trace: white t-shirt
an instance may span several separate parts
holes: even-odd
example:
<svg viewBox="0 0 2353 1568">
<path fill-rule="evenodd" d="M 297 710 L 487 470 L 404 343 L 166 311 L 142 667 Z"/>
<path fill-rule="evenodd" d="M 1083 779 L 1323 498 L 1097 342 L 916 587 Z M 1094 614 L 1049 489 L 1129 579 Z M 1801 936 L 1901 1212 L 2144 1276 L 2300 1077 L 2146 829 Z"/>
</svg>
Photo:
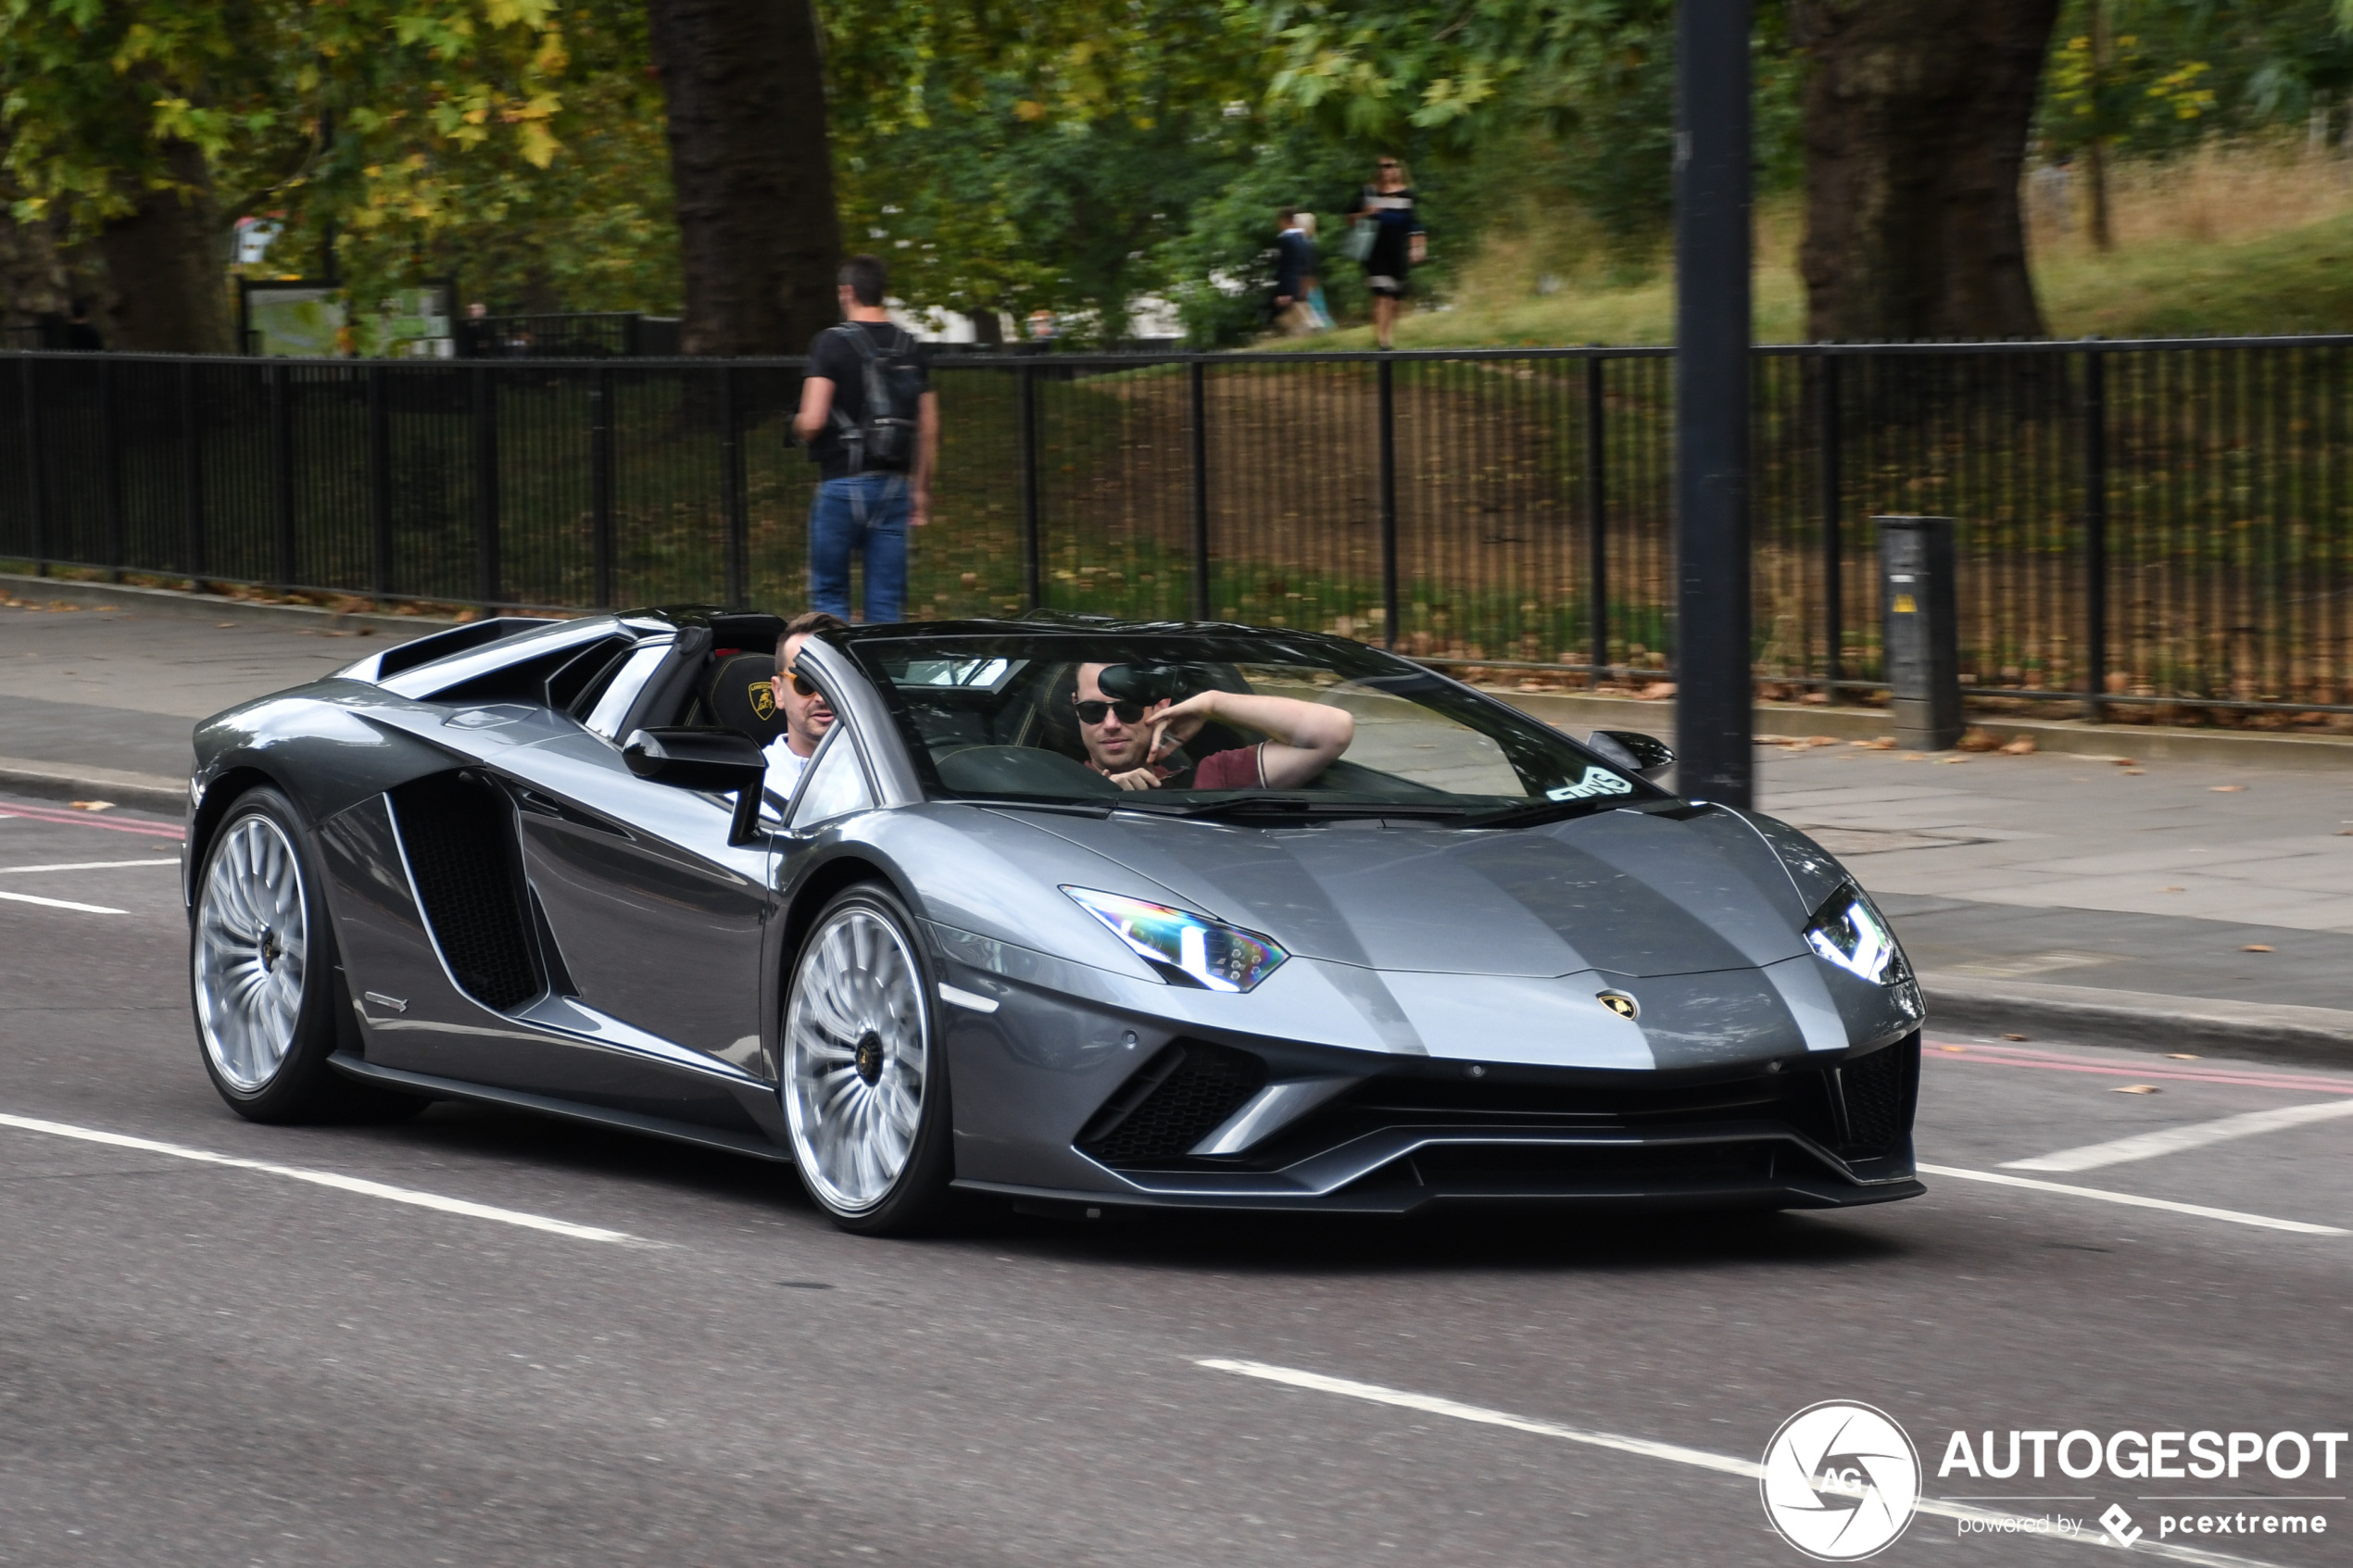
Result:
<svg viewBox="0 0 2353 1568">
<path fill-rule="evenodd" d="M 812 759 L 791 749 L 789 731 L 781 734 L 764 749 L 768 769 L 764 784 L 764 793 L 780 802 L 789 801 L 802 774 Z"/>
</svg>

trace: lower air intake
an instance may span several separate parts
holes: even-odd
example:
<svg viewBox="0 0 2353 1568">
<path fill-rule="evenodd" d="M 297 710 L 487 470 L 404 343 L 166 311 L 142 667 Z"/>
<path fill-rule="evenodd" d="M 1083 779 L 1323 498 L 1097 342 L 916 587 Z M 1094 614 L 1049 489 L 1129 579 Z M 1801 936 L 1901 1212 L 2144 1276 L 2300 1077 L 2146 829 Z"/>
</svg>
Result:
<svg viewBox="0 0 2353 1568">
<path fill-rule="evenodd" d="M 391 792 L 399 833 L 425 918 L 453 975 L 464 991 L 495 1010 L 510 1010 L 537 997 L 542 987 L 533 959 L 512 848 L 511 805 L 495 787 L 454 773 L 412 782 Z"/>
<path fill-rule="evenodd" d="M 1851 1157 L 1867 1158 L 1889 1153 L 1910 1125 L 1918 1073 L 1919 1042 L 1917 1035 L 1838 1069 L 1845 1104 L 1848 1136 L 1843 1152 Z"/>
<path fill-rule="evenodd" d="M 1141 1069 L 1081 1135 L 1080 1147 L 1107 1164 L 1118 1165 L 1181 1157 L 1228 1118 L 1264 1086 L 1267 1074 L 1265 1063 L 1254 1055 L 1205 1042 L 1178 1040 L 1164 1049 Z"/>
</svg>

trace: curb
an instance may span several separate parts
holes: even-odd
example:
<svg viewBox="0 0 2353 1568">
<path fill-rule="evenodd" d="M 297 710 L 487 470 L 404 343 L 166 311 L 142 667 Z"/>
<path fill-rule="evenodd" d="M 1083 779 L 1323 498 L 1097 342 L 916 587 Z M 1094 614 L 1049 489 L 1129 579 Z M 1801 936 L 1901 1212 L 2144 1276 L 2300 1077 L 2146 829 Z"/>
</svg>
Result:
<svg viewBox="0 0 2353 1568">
<path fill-rule="evenodd" d="M 74 799 L 101 799 L 175 815 L 184 812 L 189 799 L 186 781 L 113 769 L 0 757 L 0 789 L 45 798 Z"/>
<path fill-rule="evenodd" d="M 2132 725 L 2092 725 L 2078 721 L 1982 719 L 1972 719 L 1969 725 L 2003 742 L 2031 736 L 2039 751 L 2111 760 L 2125 758 L 2297 771 L 2353 771 L 2353 738 Z M 1590 729 L 1622 728 L 1647 731 L 1671 739 L 1678 719 L 1674 700 L 1496 690 L 1491 694 L 1537 718 L 1578 735 Z M 1894 733 L 1893 715 L 1882 709 L 1758 704 L 1752 712 L 1757 736 L 1829 735 L 1841 741 L 1868 740 Z"/>
<path fill-rule="evenodd" d="M 213 621 L 230 621 L 320 630 L 363 631 L 407 639 L 458 623 L 446 618 L 340 611 L 308 605 L 260 603 L 202 593 L 0 572 L 0 593 L 41 605 L 52 601 Z"/>
<path fill-rule="evenodd" d="M 2353 1010 L 2171 996 L 2028 982 L 1992 982 L 1946 973 L 1924 972 L 1919 977 L 1928 1004 L 1931 1024 L 1995 1033 L 2045 1031 L 2071 1042 L 2143 1048 L 2160 1044 L 2266 1060 L 2339 1068 L 2353 1064 Z"/>
</svg>

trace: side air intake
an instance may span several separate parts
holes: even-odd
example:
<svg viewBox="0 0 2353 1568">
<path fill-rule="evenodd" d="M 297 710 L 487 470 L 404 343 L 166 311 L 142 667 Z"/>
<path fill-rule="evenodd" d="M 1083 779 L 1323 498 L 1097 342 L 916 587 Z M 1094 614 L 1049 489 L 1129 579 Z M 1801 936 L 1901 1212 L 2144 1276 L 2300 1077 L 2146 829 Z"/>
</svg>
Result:
<svg viewBox="0 0 2353 1568">
<path fill-rule="evenodd" d="M 1919 1035 L 1915 1035 L 1838 1069 L 1845 1111 L 1847 1136 L 1842 1152 L 1851 1158 L 1871 1158 L 1890 1153 L 1910 1123 L 1916 1094 L 1919 1058 Z"/>
<path fill-rule="evenodd" d="M 398 831 L 425 918 L 451 972 L 461 988 L 487 1007 L 505 1012 L 532 1000 L 542 989 L 530 942 L 513 847 L 512 807 L 497 787 L 461 773 L 447 773 L 412 782 L 391 792 Z"/>
<path fill-rule="evenodd" d="M 1132 1077 L 1082 1132 L 1078 1147 L 1095 1158 L 1114 1166 L 1181 1157 L 1234 1113 L 1265 1085 L 1268 1073 L 1264 1060 L 1249 1053 L 1202 1041 L 1179 1040 L 1164 1048 Z"/>
</svg>

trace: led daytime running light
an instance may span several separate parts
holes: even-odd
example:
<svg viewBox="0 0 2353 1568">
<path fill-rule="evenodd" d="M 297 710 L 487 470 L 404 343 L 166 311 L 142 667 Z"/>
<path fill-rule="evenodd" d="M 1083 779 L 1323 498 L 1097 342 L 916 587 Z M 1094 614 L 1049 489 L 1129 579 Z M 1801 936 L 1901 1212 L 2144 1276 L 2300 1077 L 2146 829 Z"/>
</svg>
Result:
<svg viewBox="0 0 2353 1568">
<path fill-rule="evenodd" d="M 1231 993 L 1250 991 L 1287 960 L 1288 954 L 1269 939 L 1187 911 L 1130 897 L 1066 885 L 1062 889 L 1166 978 L 1173 970 L 1205 989 Z"/>
<path fill-rule="evenodd" d="M 1850 883 L 1825 903 L 1809 922 L 1805 936 L 1810 947 L 1821 958 L 1874 984 L 1893 984 L 1907 975 L 1894 936 L 1858 888 Z"/>
</svg>

